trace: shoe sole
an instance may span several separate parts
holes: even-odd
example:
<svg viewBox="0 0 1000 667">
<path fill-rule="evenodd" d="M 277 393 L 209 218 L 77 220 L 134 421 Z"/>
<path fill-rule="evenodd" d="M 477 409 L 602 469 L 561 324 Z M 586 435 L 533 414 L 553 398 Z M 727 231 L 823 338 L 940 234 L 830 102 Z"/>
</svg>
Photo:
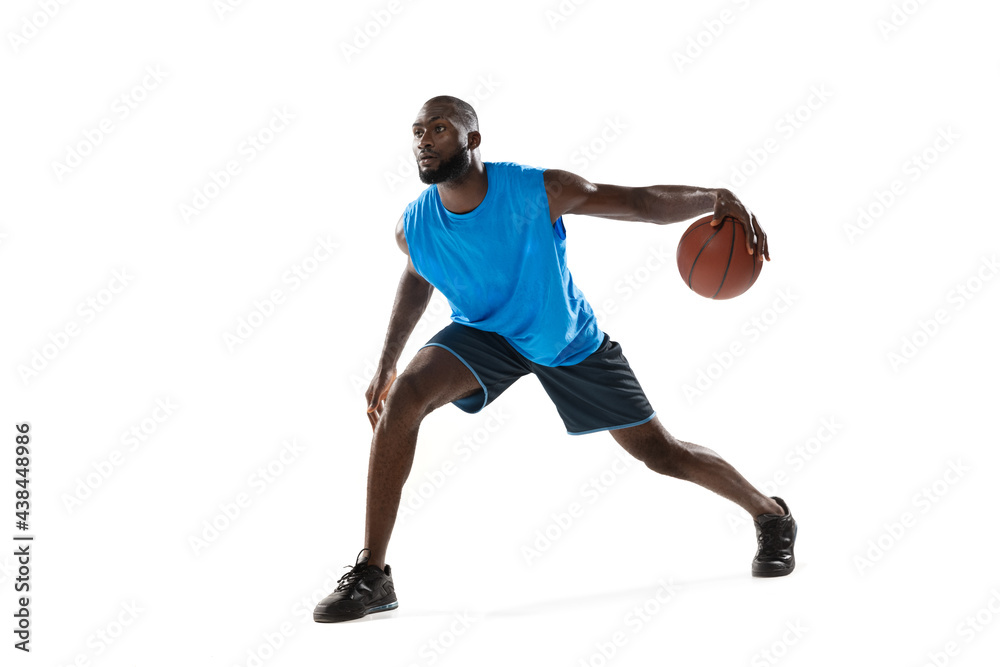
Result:
<svg viewBox="0 0 1000 667">
<path fill-rule="evenodd" d="M 390 611 L 398 607 L 398 600 L 390 603 L 366 609 L 359 615 L 329 615 L 331 614 L 322 615 L 314 613 L 313 618 L 315 623 L 333 623 L 359 619 L 370 614 L 385 611 Z"/>
<path fill-rule="evenodd" d="M 795 566 L 793 562 L 790 568 L 780 570 L 770 571 L 762 571 L 758 572 L 756 571 L 752 572 L 752 577 L 765 578 L 769 578 L 786 576 L 794 570 Z"/>
</svg>

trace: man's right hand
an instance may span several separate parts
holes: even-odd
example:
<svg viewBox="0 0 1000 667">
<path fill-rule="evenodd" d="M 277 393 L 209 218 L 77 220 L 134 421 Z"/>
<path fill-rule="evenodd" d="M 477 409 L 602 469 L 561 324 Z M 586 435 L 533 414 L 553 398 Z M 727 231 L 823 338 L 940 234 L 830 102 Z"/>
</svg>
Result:
<svg viewBox="0 0 1000 667">
<path fill-rule="evenodd" d="M 384 409 L 384 402 L 392 384 L 396 378 L 396 370 L 394 366 L 384 369 L 380 365 L 365 394 L 368 404 L 367 413 L 374 432 L 378 420 Z"/>
</svg>

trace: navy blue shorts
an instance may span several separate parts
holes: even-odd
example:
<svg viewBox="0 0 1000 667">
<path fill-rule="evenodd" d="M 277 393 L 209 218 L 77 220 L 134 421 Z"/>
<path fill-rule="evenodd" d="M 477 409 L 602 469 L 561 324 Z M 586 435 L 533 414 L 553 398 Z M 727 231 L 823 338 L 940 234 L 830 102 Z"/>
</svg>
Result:
<svg viewBox="0 0 1000 667">
<path fill-rule="evenodd" d="M 621 350 L 621 346 L 606 334 L 602 343 L 596 351 L 575 365 L 552 367 L 537 364 L 524 357 L 500 335 L 452 322 L 439 332 L 423 347 L 438 346 L 451 352 L 472 371 L 482 388 L 479 392 L 453 402 L 458 407 L 467 413 L 476 413 L 486 407 L 519 378 L 533 372 L 555 406 L 569 434 L 576 435 L 635 426 L 649 421 L 656 415 Z"/>
</svg>

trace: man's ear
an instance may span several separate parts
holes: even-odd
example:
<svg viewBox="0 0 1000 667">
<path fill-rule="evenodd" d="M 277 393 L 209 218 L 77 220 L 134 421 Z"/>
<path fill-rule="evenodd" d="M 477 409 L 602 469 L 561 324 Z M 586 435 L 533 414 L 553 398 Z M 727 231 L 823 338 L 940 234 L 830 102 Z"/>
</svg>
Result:
<svg viewBox="0 0 1000 667">
<path fill-rule="evenodd" d="M 481 135 L 479 131 L 472 131 L 468 133 L 467 143 L 469 150 L 475 150 L 480 146 L 481 142 Z"/>
</svg>

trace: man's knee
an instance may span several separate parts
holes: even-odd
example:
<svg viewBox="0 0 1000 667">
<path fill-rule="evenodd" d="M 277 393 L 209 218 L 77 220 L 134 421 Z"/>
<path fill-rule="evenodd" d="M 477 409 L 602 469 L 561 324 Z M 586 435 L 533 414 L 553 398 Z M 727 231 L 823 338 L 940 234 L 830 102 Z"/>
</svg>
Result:
<svg viewBox="0 0 1000 667">
<path fill-rule="evenodd" d="M 394 423 L 406 427 L 417 427 L 422 419 L 434 409 L 431 396 L 418 377 L 411 373 L 404 373 L 398 376 L 386 398 L 385 410 L 379 420 L 386 419 L 388 423 Z"/>
<path fill-rule="evenodd" d="M 664 452 L 662 452 L 651 462 L 647 462 L 647 467 L 661 474 L 669 476 L 677 479 L 685 480 L 689 479 L 691 470 L 690 461 L 691 457 L 689 452 L 681 446 L 677 448 L 671 448 Z"/>
<path fill-rule="evenodd" d="M 677 441 L 664 441 L 653 447 L 649 448 L 643 461 L 647 467 L 658 473 L 680 479 L 686 479 L 688 472 L 687 461 L 689 454 L 683 446 Z"/>
<path fill-rule="evenodd" d="M 691 455 L 685 444 L 661 429 L 650 429 L 642 437 L 629 441 L 623 438 L 618 441 L 637 459 L 643 463 L 650 469 L 657 473 L 681 479 L 686 479 L 689 473 L 689 463 Z"/>
</svg>

